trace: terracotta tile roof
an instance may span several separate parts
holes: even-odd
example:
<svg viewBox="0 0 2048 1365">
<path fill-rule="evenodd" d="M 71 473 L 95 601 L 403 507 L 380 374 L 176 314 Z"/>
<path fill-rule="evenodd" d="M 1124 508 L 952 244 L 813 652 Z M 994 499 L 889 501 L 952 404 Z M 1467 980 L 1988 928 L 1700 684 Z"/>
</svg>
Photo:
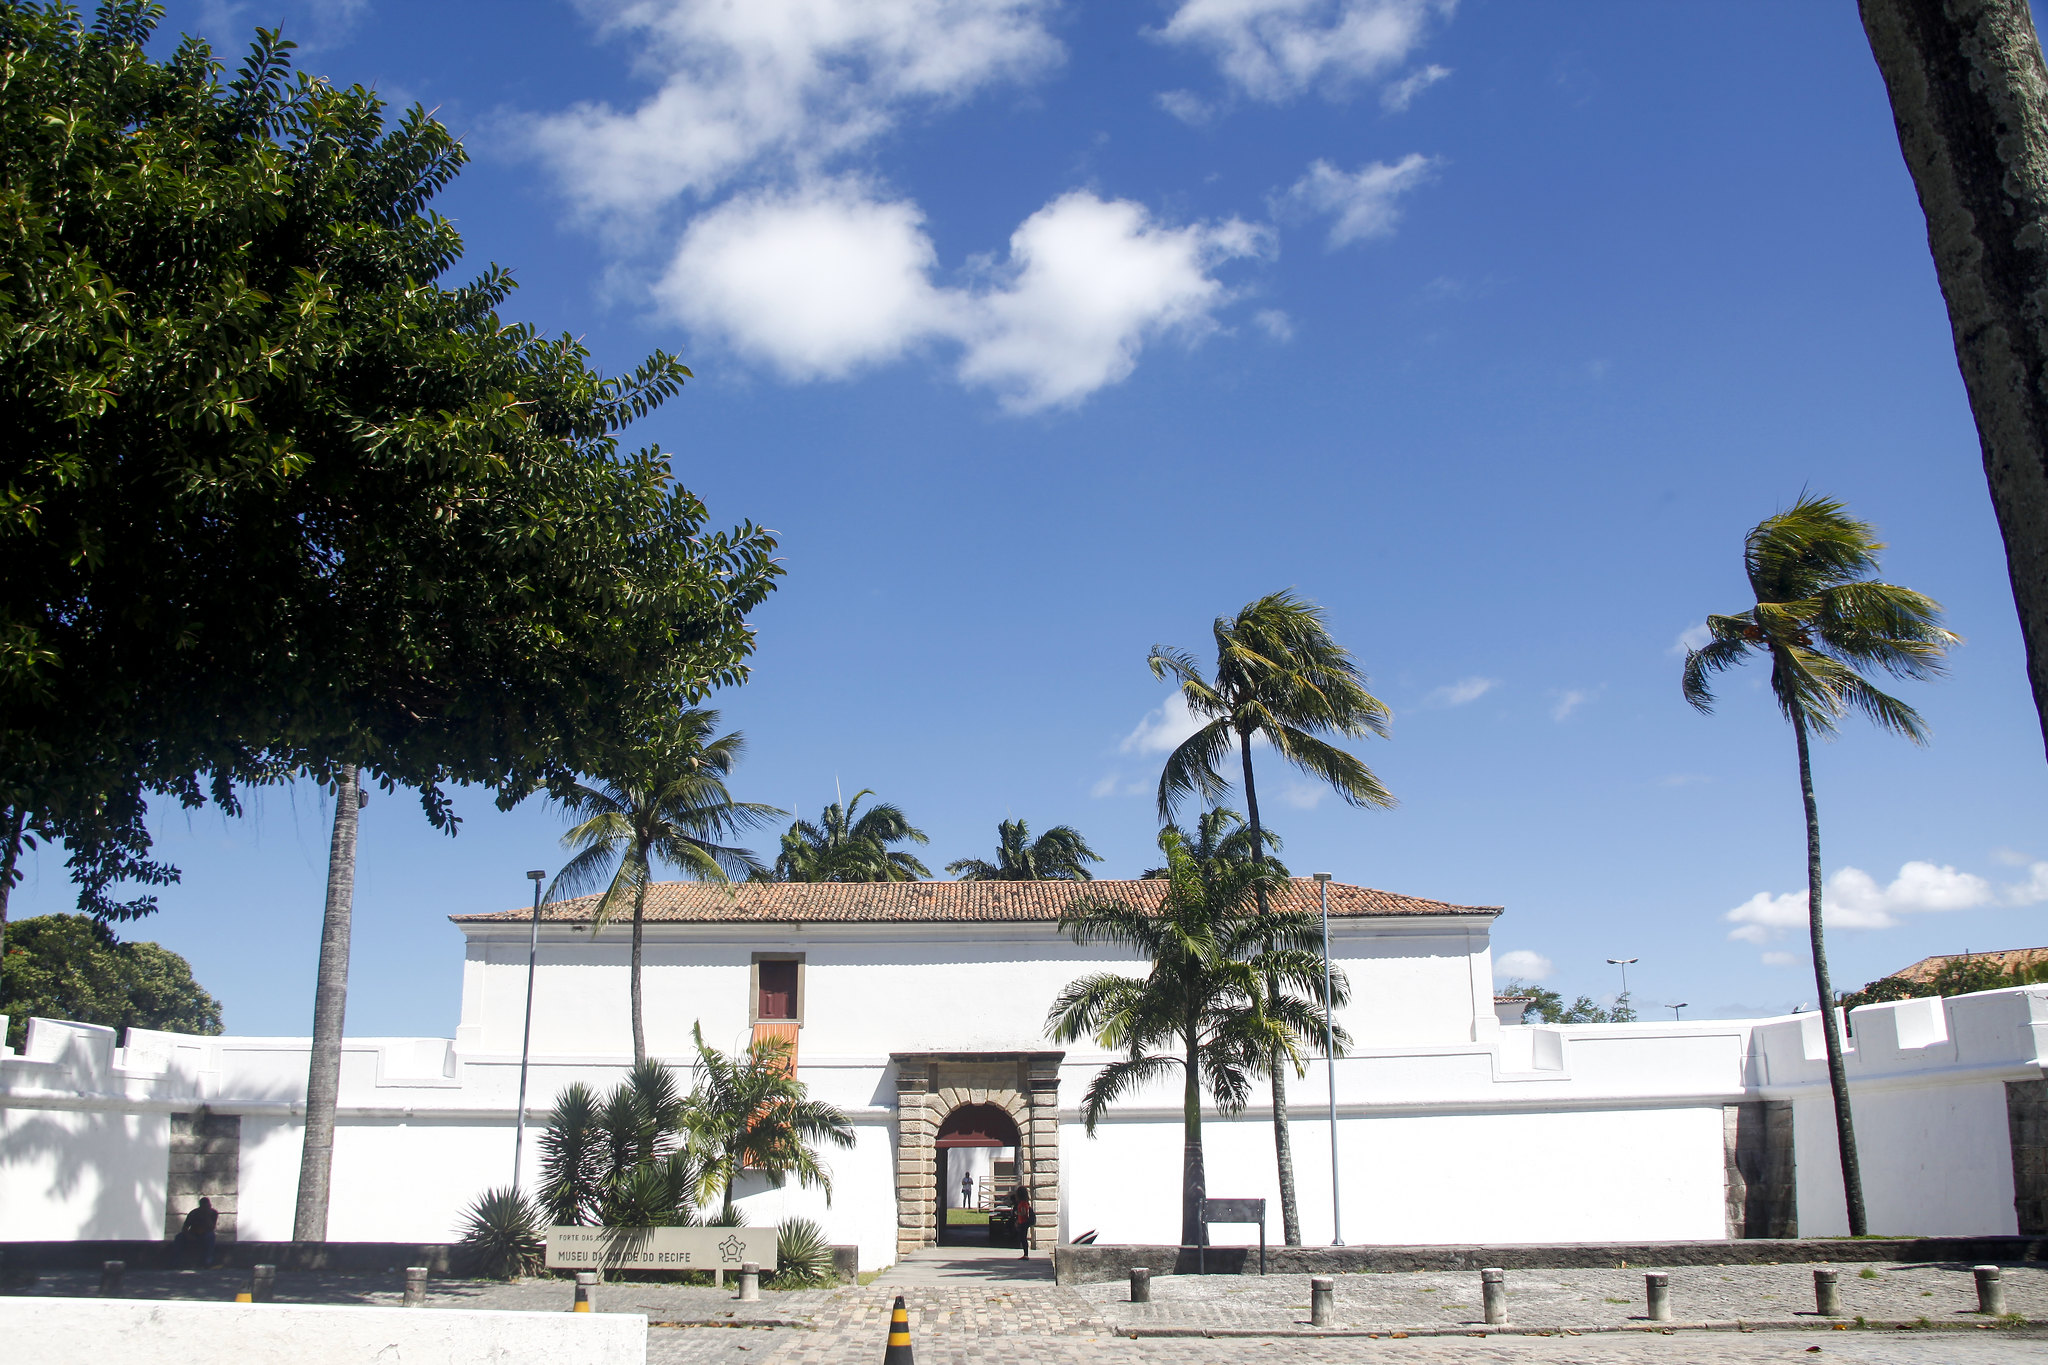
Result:
<svg viewBox="0 0 2048 1365">
<path fill-rule="evenodd" d="M 880 883 L 736 883 L 729 888 L 698 882 L 659 882 L 649 889 L 646 917 L 649 922 L 743 923 L 752 922 L 1055 922 L 1067 908 L 1084 899 L 1115 898 L 1156 907 L 1166 886 L 1163 880 L 1097 880 L 1090 882 L 943 881 Z M 1332 917 L 1455 915 L 1494 916 L 1501 907 L 1456 905 L 1334 882 L 1329 885 L 1329 907 Z M 548 904 L 541 915 L 545 922 L 576 922 L 590 919 L 598 898 L 590 896 Z M 1311 913 L 1319 909 L 1315 882 L 1297 877 L 1275 900 L 1278 906 Z M 530 908 L 491 914 L 449 916 L 457 924 L 528 921 Z"/>
<path fill-rule="evenodd" d="M 2048 959 L 2048 947 L 2005 950 L 1987 952 L 1929 956 L 1891 975 L 1917 982 L 1930 981 L 1945 966 L 1951 963 L 1969 960 L 1989 963 L 2008 973 L 2014 966 L 2031 965 Z"/>
</svg>

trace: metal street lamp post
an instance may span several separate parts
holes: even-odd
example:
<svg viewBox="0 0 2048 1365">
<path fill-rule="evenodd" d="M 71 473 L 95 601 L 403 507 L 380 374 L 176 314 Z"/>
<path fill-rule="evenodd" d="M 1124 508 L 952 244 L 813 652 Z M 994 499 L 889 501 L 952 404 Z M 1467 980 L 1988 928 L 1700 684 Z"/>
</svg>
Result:
<svg viewBox="0 0 2048 1365">
<path fill-rule="evenodd" d="M 1689 1002 L 1678 1002 L 1665 1006 L 1674 1010 L 1674 1021 L 1681 1019 L 1680 1011 L 1684 1008 L 1689 1007 Z"/>
<path fill-rule="evenodd" d="M 534 884 L 533 910 L 530 923 L 529 959 L 515 1130 L 515 1148 L 512 1187 L 516 1192 L 519 1187 L 524 1135 L 532 1015 L 539 918 L 542 902 L 542 883 L 545 876 L 545 870 L 530 870 L 525 874 Z"/>
<path fill-rule="evenodd" d="M 1323 937 L 1326 1052 L 1332 1179 L 1333 1246 L 1345 1246 L 1341 1233 L 1341 1206 L 1339 1176 L 1338 1135 L 1336 1109 L 1329 925 L 1327 891 L 1331 873 L 1317 873 L 1313 875 L 1319 889 Z"/>
<path fill-rule="evenodd" d="M 1627 997 L 1628 991 L 1626 976 L 1626 967 L 1636 963 L 1639 959 L 1634 957 L 1626 959 L 1606 959 L 1608 965 L 1616 965 L 1621 969 L 1622 995 Z"/>
</svg>

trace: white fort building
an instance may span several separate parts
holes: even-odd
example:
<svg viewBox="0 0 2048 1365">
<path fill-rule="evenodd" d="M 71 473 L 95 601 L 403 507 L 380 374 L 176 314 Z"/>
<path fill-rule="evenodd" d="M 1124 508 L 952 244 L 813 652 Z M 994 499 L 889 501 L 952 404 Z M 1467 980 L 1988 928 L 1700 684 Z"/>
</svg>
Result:
<svg viewBox="0 0 2048 1365">
<path fill-rule="evenodd" d="M 1061 911 L 1085 896 L 1157 905 L 1162 881 L 659 885 L 649 895 L 644 972 L 648 1050 L 687 1068 L 692 1026 L 726 1050 L 771 1033 L 793 1040 L 799 1077 L 854 1119 L 856 1146 L 824 1149 L 833 1194 L 743 1176 L 740 1205 L 750 1224 L 810 1215 L 873 1269 L 939 1237 L 943 1208 L 1019 1182 L 1034 1194 L 1039 1248 L 1093 1231 L 1102 1244 L 1177 1242 L 1182 1138 L 1178 1084 L 1116 1106 L 1092 1138 L 1082 1130 L 1078 1099 L 1105 1055 L 1092 1045 L 1059 1048 L 1046 1040 L 1046 1011 L 1066 983 L 1128 957 L 1075 944 L 1058 930 Z M 1499 912 L 1330 883 L 1331 958 L 1350 980 L 1351 1003 L 1338 1014 L 1356 1050 L 1289 1086 L 1304 1240 L 1331 1240 L 1329 1088 L 1334 1085 L 1347 1243 L 1685 1240 L 1846 1232 L 1818 1017 L 1524 1027 L 1493 997 L 1490 932 Z M 197 1037 L 32 1019 L 22 1052 L 0 1051 L 0 1241 L 163 1237 L 203 1191 L 227 1212 L 221 1229 L 246 1241 L 290 1238 L 309 1047 L 306 1038 Z M 1873 1232 L 1909 1235 L 2048 1231 L 2048 987 L 1870 1006 L 1854 1012 L 1850 1071 Z M 529 915 L 455 915 L 466 942 L 460 1025 L 454 1038 L 350 1038 L 343 1061 L 329 1234 L 336 1241 L 449 1242 L 480 1191 L 509 1183 L 528 968 Z M 591 930 L 589 899 L 548 906 L 538 930 L 524 1186 L 537 1180 L 536 1129 L 566 1084 L 613 1085 L 630 1062 L 627 926 Z M 1271 1108 L 1258 1097 L 1244 1114 L 1204 1119 L 1210 1195 L 1269 1199 L 1269 1237 L 1280 1240 Z M 1297 878 L 1284 902 L 1315 912 L 1317 883 Z M 1218 1228 L 1218 1242 L 1249 1241 L 1252 1228 Z"/>
</svg>

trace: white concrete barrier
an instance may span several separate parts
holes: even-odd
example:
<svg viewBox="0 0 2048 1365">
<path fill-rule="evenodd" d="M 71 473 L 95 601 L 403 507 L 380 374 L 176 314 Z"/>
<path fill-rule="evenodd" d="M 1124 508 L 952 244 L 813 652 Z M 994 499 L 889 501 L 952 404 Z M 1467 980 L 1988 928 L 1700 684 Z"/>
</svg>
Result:
<svg viewBox="0 0 2048 1365">
<path fill-rule="evenodd" d="M 519 1365 L 528 1361 L 559 1365 L 646 1365 L 647 1318 L 643 1315 L 416 1309 L 389 1307 L 233 1303 L 9 1296 L 0 1299 L 0 1336 L 9 1365 L 192 1365 Z"/>
</svg>

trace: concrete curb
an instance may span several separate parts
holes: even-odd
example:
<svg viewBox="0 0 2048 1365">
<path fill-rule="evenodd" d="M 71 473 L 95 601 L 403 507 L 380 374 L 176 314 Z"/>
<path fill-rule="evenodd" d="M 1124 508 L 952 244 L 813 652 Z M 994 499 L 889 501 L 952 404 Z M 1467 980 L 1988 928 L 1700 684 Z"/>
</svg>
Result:
<svg viewBox="0 0 2048 1365">
<path fill-rule="evenodd" d="M 1356 1338 L 1389 1339 L 1397 1337 L 1573 1336 L 1625 1333 L 1668 1334 L 1679 1331 L 1735 1332 L 1774 1331 L 2001 1331 L 2039 1333 L 2042 1323 L 1939 1322 L 1867 1320 L 1859 1326 L 1854 1321 L 1805 1319 L 1746 1320 L 1546 1326 L 1506 1324 L 1489 1326 L 1435 1326 L 1404 1328 L 1283 1328 L 1118 1327 L 1115 1334 L 1129 1338 Z"/>
</svg>

